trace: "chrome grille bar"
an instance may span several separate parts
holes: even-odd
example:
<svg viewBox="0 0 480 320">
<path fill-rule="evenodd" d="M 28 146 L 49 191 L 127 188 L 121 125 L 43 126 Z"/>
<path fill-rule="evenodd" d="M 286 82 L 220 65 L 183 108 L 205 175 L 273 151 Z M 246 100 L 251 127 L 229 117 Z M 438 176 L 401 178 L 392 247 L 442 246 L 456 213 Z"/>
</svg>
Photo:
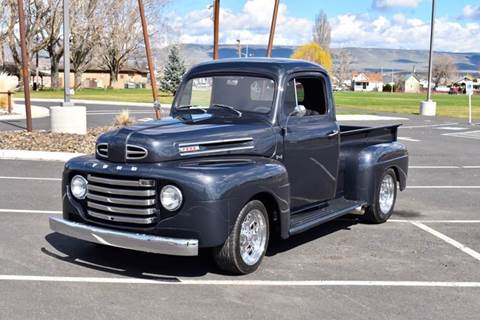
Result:
<svg viewBox="0 0 480 320">
<path fill-rule="evenodd" d="M 156 221 L 156 217 L 142 218 L 124 217 L 122 216 L 110 215 L 97 212 L 91 210 L 87 210 L 88 214 L 93 217 L 114 222 L 130 223 L 139 224 L 150 224 Z"/>
<path fill-rule="evenodd" d="M 89 184 L 88 187 L 88 191 L 92 191 L 104 193 L 109 194 L 117 195 L 136 196 L 140 196 L 144 197 L 153 196 L 156 194 L 155 190 L 151 189 L 143 190 L 139 190 L 119 189 L 107 187 L 102 187 L 94 185 Z"/>
<path fill-rule="evenodd" d="M 129 214 L 136 215 L 147 216 L 151 215 L 155 213 L 155 208 L 139 209 L 128 208 L 118 207 L 108 206 L 89 201 L 88 200 L 87 205 L 89 208 L 93 208 L 112 213 Z"/>
<path fill-rule="evenodd" d="M 155 182 L 156 181 L 147 179 L 133 180 L 111 179 L 96 176 L 88 175 L 88 178 L 89 182 L 105 184 L 119 186 L 123 186 L 144 187 L 151 187 L 155 186 Z"/>
<path fill-rule="evenodd" d="M 133 205 L 134 206 L 150 206 L 155 204 L 156 203 L 156 199 L 155 198 L 149 199 L 144 199 L 146 200 L 141 199 L 119 198 L 115 198 L 98 195 L 96 195 L 91 193 L 87 193 L 87 198 L 91 200 L 113 204 Z"/>
</svg>

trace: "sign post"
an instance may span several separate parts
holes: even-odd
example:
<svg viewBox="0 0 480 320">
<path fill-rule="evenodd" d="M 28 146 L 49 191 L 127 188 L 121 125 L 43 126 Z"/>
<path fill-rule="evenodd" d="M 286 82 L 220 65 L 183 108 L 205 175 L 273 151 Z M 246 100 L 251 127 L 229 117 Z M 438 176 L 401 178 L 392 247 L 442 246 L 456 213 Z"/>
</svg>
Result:
<svg viewBox="0 0 480 320">
<path fill-rule="evenodd" d="M 472 103 L 473 87 L 473 81 L 466 81 L 466 94 L 468 95 L 469 103 L 469 123 L 471 126 L 472 122 Z"/>
</svg>

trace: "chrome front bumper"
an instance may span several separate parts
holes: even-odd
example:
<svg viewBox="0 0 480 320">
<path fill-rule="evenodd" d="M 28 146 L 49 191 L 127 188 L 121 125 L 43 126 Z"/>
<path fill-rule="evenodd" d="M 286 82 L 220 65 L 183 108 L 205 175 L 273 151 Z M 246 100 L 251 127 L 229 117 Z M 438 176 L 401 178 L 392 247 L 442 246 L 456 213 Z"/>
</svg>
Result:
<svg viewBox="0 0 480 320">
<path fill-rule="evenodd" d="M 198 240 L 194 239 L 182 239 L 162 237 L 135 233 L 118 231 L 105 228 L 95 227 L 80 223 L 68 221 L 57 217 L 49 217 L 50 230 L 75 238 L 87 241 L 110 246 L 161 254 L 183 256 L 194 256 L 198 255 Z"/>
</svg>

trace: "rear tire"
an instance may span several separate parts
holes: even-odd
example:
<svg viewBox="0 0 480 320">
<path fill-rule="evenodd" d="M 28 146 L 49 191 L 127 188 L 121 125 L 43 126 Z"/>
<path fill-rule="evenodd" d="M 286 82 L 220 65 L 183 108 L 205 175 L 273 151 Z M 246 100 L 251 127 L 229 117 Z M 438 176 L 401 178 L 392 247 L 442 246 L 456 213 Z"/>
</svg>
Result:
<svg viewBox="0 0 480 320">
<path fill-rule="evenodd" d="M 365 213 L 363 217 L 363 220 L 369 223 L 378 224 L 386 222 L 389 219 L 393 212 L 397 194 L 397 184 L 396 173 L 392 168 L 388 168 L 383 174 L 377 184 L 375 192 L 374 201 L 372 205 L 367 208 Z"/>
<path fill-rule="evenodd" d="M 254 200 L 249 202 L 243 207 L 238 216 L 233 228 L 226 241 L 223 245 L 214 249 L 214 259 L 219 268 L 225 271 L 235 274 L 246 274 L 254 272 L 259 266 L 266 252 L 269 238 L 269 221 L 267 211 L 262 201 Z"/>
</svg>

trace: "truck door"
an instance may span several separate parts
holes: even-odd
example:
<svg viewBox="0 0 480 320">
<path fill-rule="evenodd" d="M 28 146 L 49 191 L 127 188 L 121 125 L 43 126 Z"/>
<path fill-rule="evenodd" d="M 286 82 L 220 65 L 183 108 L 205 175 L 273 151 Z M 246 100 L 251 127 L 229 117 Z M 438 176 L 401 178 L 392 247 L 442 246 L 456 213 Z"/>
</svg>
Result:
<svg viewBox="0 0 480 320">
<path fill-rule="evenodd" d="M 284 151 L 283 160 L 289 175 L 291 191 L 291 207 L 293 211 L 300 210 L 335 197 L 339 159 L 339 128 L 336 122 L 329 82 L 324 74 L 309 74 L 304 76 L 300 75 L 290 79 L 285 86 L 282 113 L 284 133 Z M 306 110 L 305 115 L 291 115 L 297 105 L 303 105 Z"/>
</svg>

